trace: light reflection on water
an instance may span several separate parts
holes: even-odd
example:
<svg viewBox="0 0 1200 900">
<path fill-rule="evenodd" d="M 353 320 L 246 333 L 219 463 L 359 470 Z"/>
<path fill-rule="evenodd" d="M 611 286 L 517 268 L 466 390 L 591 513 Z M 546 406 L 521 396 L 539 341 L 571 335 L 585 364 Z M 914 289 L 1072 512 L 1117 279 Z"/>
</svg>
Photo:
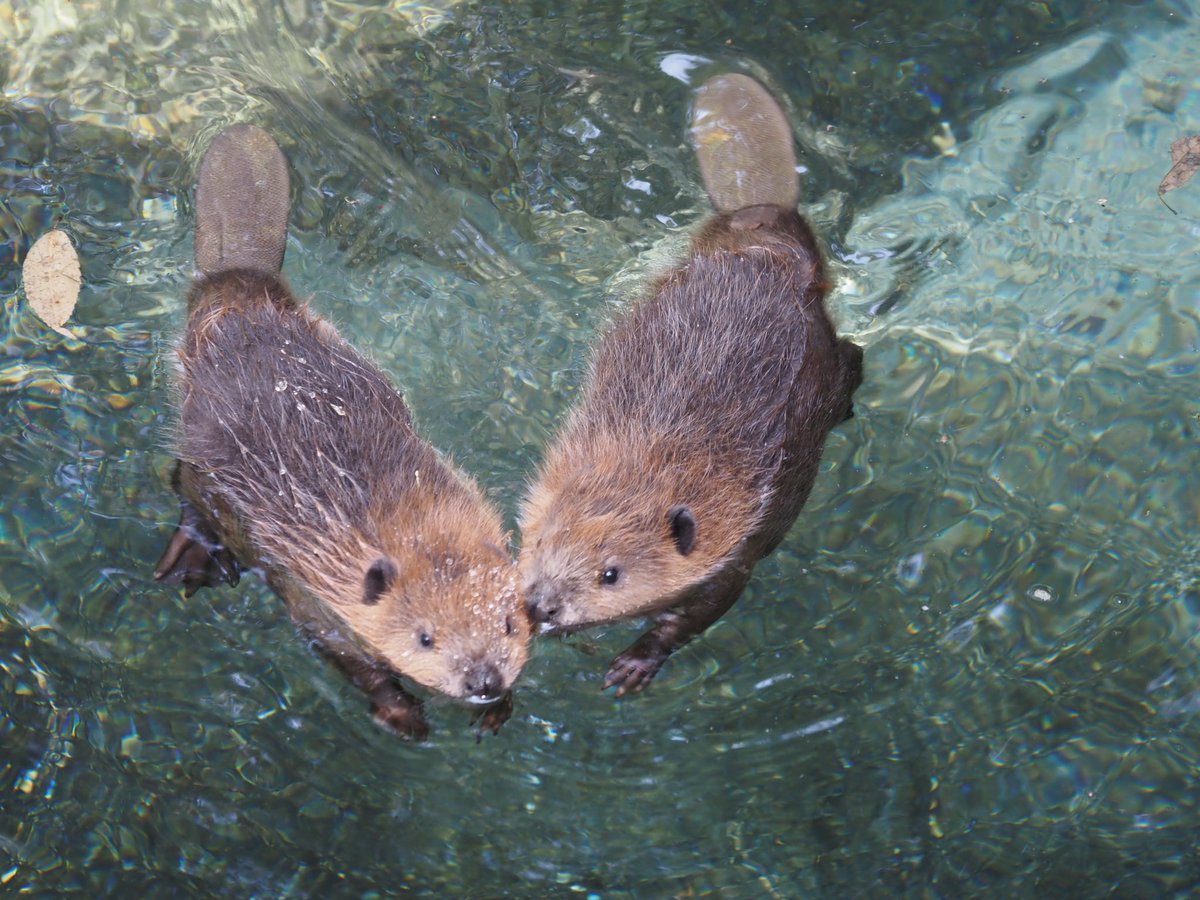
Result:
<svg viewBox="0 0 1200 900">
<path fill-rule="evenodd" d="M 1048 894 L 1183 892 L 1200 878 L 1194 851 L 1200 493 L 1192 486 L 1197 428 L 1196 202 L 1185 187 L 1171 216 L 1154 196 L 1175 137 L 1200 131 L 1200 93 L 1178 73 L 1194 71 L 1195 25 L 1187 8 L 1062 7 L 1062 20 L 996 19 L 990 44 L 949 3 L 852 22 L 836 5 L 753 30 L 734 5 L 699 18 L 682 4 L 626 4 L 614 11 L 290 3 L 250 8 L 179 3 L 149 12 L 48 3 L 31 12 L 0 8 L 7 78 L 0 108 L 0 285 L 3 289 L 0 584 L 0 883 L 8 890 L 287 895 L 462 891 L 474 896 L 855 895 L 909 891 L 930 897 L 1033 886 Z M 751 66 L 781 91 L 798 125 L 810 212 L 833 249 L 836 315 L 868 349 L 857 417 L 830 436 L 822 475 L 800 523 L 727 617 L 669 663 L 646 696 L 621 703 L 598 692 L 605 661 L 635 633 L 631 625 L 539 644 L 502 735 L 477 746 L 462 708 L 434 702 L 430 743 L 406 746 L 370 725 L 364 700 L 307 651 L 277 601 L 254 581 L 187 600 L 148 578 L 177 512 L 170 490 L 170 353 L 191 268 L 191 185 L 202 148 L 226 122 L 252 118 L 277 134 L 296 172 L 287 277 L 402 383 L 424 433 L 479 477 L 513 519 L 526 475 L 575 388 L 588 342 L 624 297 L 671 259 L 705 206 L 683 137 L 688 91 L 678 78 L 704 78 L 707 64 Z M 16 266 L 33 239 L 61 219 L 79 246 L 86 285 L 69 343 L 52 336 L 22 309 Z M 939 157 L 929 141 L 945 117 L 957 143 Z"/>
</svg>

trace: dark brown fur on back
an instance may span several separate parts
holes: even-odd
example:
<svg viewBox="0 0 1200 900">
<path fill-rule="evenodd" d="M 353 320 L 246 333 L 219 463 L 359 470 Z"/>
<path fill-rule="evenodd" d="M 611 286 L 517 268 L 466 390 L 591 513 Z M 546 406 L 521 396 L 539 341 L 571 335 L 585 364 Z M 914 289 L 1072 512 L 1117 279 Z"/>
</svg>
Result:
<svg viewBox="0 0 1200 900">
<path fill-rule="evenodd" d="M 687 264 L 671 273 L 602 340 L 594 358 L 583 407 L 570 424 L 584 441 L 588 430 L 638 428 L 670 437 L 686 470 L 698 458 L 718 457 L 729 461 L 721 480 L 743 472 L 743 491 L 774 490 L 780 477 L 795 480 L 816 467 L 827 431 L 848 416 L 851 394 L 861 380 L 857 354 L 837 338 L 822 301 L 828 287 L 812 233 L 797 213 L 770 207 L 754 220 L 759 226 L 746 230 L 735 216 L 716 216 L 695 239 Z M 690 472 L 698 483 L 681 493 L 680 500 L 714 489 L 715 470 Z"/>
<path fill-rule="evenodd" d="M 193 289 L 191 324 L 180 352 L 184 388 L 181 425 L 181 457 L 187 462 L 221 474 L 220 491 L 240 507 L 253 506 L 257 518 L 293 541 L 297 529 L 354 529 L 375 542 L 372 508 L 407 507 L 406 495 L 421 472 L 432 492 L 454 493 L 463 489 L 426 443 L 415 436 L 406 404 L 377 369 L 344 343 L 325 322 L 292 305 L 291 297 L 277 279 L 265 274 L 235 271 L 204 281 Z"/>
</svg>

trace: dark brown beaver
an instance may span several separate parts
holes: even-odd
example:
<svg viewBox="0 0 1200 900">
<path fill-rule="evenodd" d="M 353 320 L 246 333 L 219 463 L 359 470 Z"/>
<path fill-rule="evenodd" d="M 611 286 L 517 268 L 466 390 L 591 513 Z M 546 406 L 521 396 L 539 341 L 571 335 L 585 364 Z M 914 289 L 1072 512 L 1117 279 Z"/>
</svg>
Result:
<svg viewBox="0 0 1200 900">
<path fill-rule="evenodd" d="M 613 661 L 604 683 L 622 693 L 643 689 L 671 653 L 715 622 L 741 594 L 755 564 L 779 545 L 810 493 L 828 431 L 851 415 L 851 396 L 861 380 L 861 349 L 837 336 L 823 304 L 827 286 L 819 249 L 809 227 L 794 209 L 799 189 L 790 126 L 771 96 L 755 81 L 739 74 L 711 79 L 698 91 L 692 128 L 702 173 L 717 213 L 694 237 L 689 258 L 664 278 L 598 344 L 581 398 L 550 448 L 523 506 L 520 567 L 531 616 L 552 631 L 651 613 L 656 625 Z"/>
<path fill-rule="evenodd" d="M 198 183 L 196 257 L 200 276 L 190 292 L 187 331 L 179 349 L 181 405 L 177 483 L 183 507 L 182 520 L 156 570 L 156 579 L 183 582 L 190 593 L 204 585 L 237 581 L 240 566 L 262 569 L 269 585 L 284 598 L 297 625 L 371 698 L 376 720 L 404 734 L 421 737 L 428 733 L 419 702 L 401 687 L 399 675 L 455 698 L 488 705 L 482 726 L 496 731 L 511 712 L 511 687 L 526 661 L 530 630 L 500 519 L 473 481 L 451 467 L 414 432 L 408 407 L 384 376 L 338 336 L 334 328 L 298 303 L 279 275 L 286 242 L 289 195 L 287 164 L 275 142 L 259 128 L 240 124 L 218 135 L 204 158 Z"/>
</svg>

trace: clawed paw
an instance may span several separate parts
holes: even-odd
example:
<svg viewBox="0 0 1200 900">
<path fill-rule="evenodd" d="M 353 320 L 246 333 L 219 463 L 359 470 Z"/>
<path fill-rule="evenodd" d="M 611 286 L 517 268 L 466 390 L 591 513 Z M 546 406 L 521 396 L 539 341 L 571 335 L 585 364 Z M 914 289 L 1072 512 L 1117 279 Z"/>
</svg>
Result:
<svg viewBox="0 0 1200 900">
<path fill-rule="evenodd" d="M 472 715 L 471 724 L 479 726 L 476 734 L 477 742 L 481 740 L 484 732 L 489 731 L 494 735 L 498 733 L 502 725 L 512 717 L 514 707 L 512 691 L 509 691 L 498 701 L 477 711 Z"/>
<path fill-rule="evenodd" d="M 640 652 L 636 646 L 615 657 L 605 678 L 603 690 L 616 686 L 616 697 L 621 697 L 628 693 L 637 693 L 644 689 L 656 675 L 666 658 L 666 654 Z"/>
</svg>

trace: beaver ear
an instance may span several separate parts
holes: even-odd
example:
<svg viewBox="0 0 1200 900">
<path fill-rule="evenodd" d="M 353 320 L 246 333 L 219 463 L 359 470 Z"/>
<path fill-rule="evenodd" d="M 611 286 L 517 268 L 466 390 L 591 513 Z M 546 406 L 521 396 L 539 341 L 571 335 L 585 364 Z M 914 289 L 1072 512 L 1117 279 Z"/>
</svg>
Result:
<svg viewBox="0 0 1200 900">
<path fill-rule="evenodd" d="M 696 533 L 696 522 L 689 507 L 682 505 L 671 507 L 668 513 L 668 518 L 673 539 L 680 554 L 685 556 L 691 553 L 695 543 Z"/>
<path fill-rule="evenodd" d="M 364 575 L 364 589 L 362 602 L 367 605 L 373 605 L 377 603 L 382 595 L 390 588 L 400 573 L 396 565 L 389 557 L 380 557 L 371 564 Z"/>
</svg>

